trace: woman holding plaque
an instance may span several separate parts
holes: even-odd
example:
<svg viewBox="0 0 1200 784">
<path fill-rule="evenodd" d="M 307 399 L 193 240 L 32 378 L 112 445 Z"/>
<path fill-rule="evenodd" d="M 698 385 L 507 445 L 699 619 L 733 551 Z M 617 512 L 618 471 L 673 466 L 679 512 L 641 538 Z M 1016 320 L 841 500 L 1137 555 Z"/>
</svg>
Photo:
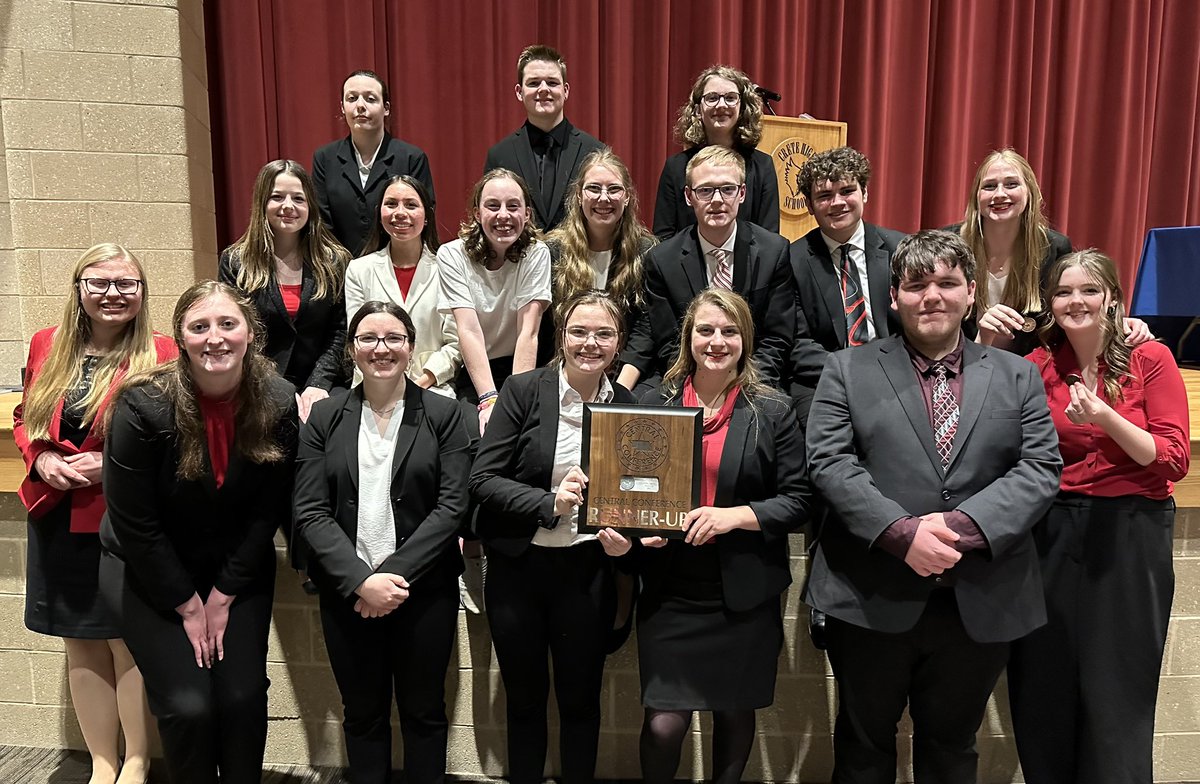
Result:
<svg viewBox="0 0 1200 784">
<path fill-rule="evenodd" d="M 471 496 L 482 507 L 477 528 L 488 558 L 487 612 L 507 699 L 509 780 L 515 784 L 542 782 L 547 746 L 548 655 L 553 658 L 554 685 L 560 721 L 561 779 L 569 784 L 580 784 L 593 781 L 600 724 L 600 689 L 607 640 L 615 617 L 613 566 L 595 535 L 580 533 L 576 514 L 588 479 L 580 467 L 584 402 L 633 403 L 632 395 L 607 377 L 625 335 L 621 307 L 605 292 L 593 291 L 576 296 L 564 309 L 556 357 L 549 366 L 511 376 L 505 383 L 480 446 L 470 481 Z"/>
<path fill-rule="evenodd" d="M 1096 250 L 1071 253 L 1050 266 L 1045 297 L 1054 321 L 1042 332 L 1046 345 L 1027 356 L 1041 371 L 1064 462 L 1059 496 L 1033 532 L 1045 587 L 1048 623 L 1014 644 L 1008 672 L 1013 723 L 1026 782 L 1059 784 L 1151 781 L 1155 704 L 1173 593 L 1172 534 L 1175 511 L 1172 486 L 1187 474 L 1190 460 L 1187 392 L 1170 350 L 1154 340 L 1133 347 L 1123 336 L 1123 310 L 1118 275 L 1111 259 Z"/>
<path fill-rule="evenodd" d="M 660 548 L 635 547 L 634 559 L 644 580 L 637 621 L 644 718 L 640 746 L 643 781 L 657 784 L 674 781 L 693 710 L 713 711 L 713 781 L 731 784 L 741 778 L 755 735 L 755 710 L 773 703 L 778 655 L 783 641 L 781 596 L 791 582 L 787 536 L 806 522 L 810 496 L 801 431 L 788 400 L 761 383 L 748 348 L 753 345 L 753 321 L 748 305 L 738 294 L 711 287 L 696 295 L 685 316 L 677 359 L 664 376 L 662 388 L 650 393 L 643 402 L 704 408 L 700 506 L 687 514 L 682 525 L 687 535 Z M 599 537 L 609 555 L 621 556 L 630 551 L 631 541 L 607 529 Z"/>
</svg>

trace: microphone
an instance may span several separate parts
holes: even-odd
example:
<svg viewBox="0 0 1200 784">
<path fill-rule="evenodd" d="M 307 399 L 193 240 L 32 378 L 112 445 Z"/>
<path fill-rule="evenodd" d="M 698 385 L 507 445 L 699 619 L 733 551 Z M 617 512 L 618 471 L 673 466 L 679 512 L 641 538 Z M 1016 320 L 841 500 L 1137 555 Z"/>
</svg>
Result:
<svg viewBox="0 0 1200 784">
<path fill-rule="evenodd" d="M 777 92 L 757 84 L 752 84 L 753 90 L 762 98 L 767 101 L 782 101 L 782 96 Z"/>
</svg>

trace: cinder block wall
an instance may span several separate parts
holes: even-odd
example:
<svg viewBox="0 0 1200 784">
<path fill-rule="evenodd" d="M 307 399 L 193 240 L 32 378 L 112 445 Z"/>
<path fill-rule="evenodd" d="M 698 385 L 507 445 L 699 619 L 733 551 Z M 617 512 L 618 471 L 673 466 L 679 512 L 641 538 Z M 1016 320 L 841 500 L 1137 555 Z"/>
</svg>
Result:
<svg viewBox="0 0 1200 784">
<path fill-rule="evenodd" d="M 0 744 L 84 748 L 67 691 L 65 658 L 60 640 L 26 632 L 23 627 L 25 522 L 22 508 L 13 494 L 0 494 L 0 716 Z M 280 568 L 268 665 L 270 678 L 268 764 L 344 765 L 345 756 L 340 727 L 340 703 L 323 645 L 315 599 L 302 593 L 292 572 Z M 826 782 L 831 772 L 831 730 L 836 701 L 834 684 L 823 656 L 807 640 L 805 609 L 797 598 L 804 562 L 796 558 L 797 585 L 787 594 L 785 647 L 779 662 L 780 674 L 774 707 L 758 712 L 758 739 L 745 777 L 748 781 Z M 1155 751 L 1157 782 L 1200 781 L 1200 563 L 1200 509 L 1180 511 L 1175 536 L 1177 585 L 1159 702 Z M 504 732 L 504 694 L 484 618 L 460 614 L 456 657 L 451 661 L 446 681 L 451 724 L 449 770 L 460 775 L 501 777 L 505 769 Z M 599 778 L 638 779 L 637 740 L 641 719 L 635 639 L 608 660 L 602 700 L 604 710 Z M 1002 681 L 980 732 L 981 782 L 993 783 L 1021 781 Z M 709 722 L 698 722 L 684 754 L 680 778 L 705 779 Z M 911 781 L 906 736 L 901 738 L 902 780 Z M 397 764 L 403 757 L 396 730 Z M 801 552 L 797 538 L 792 552 Z"/>
<path fill-rule="evenodd" d="M 70 270 L 83 249 L 100 242 L 116 241 L 132 249 L 146 263 L 156 325 L 166 327 L 177 294 L 197 279 L 215 274 L 216 244 L 202 0 L 150 0 L 69 2 L 65 0 L 8 0 L 0 4 L 0 256 L 0 340 L 0 384 L 17 384 L 29 336 L 60 318 Z"/>
</svg>

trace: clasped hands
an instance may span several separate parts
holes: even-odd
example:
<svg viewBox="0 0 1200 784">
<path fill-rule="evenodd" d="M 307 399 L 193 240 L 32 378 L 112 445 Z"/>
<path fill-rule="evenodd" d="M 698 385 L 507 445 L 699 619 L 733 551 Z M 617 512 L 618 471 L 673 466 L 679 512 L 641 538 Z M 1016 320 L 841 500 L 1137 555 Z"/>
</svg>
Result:
<svg viewBox="0 0 1200 784">
<path fill-rule="evenodd" d="M 409 583 L 400 575 L 384 572 L 377 572 L 367 577 L 355 590 L 358 597 L 353 608 L 362 618 L 381 618 L 394 610 L 409 598 Z"/>
<path fill-rule="evenodd" d="M 89 451 L 66 455 L 52 449 L 47 449 L 39 454 L 35 460 L 34 467 L 41 479 L 56 490 L 65 491 L 86 487 L 100 483 L 103 460 L 102 453 L 98 451 Z"/>
<path fill-rule="evenodd" d="M 194 594 L 188 601 L 176 607 L 176 611 L 182 618 L 184 631 L 192 647 L 197 666 L 203 669 L 212 667 L 214 662 L 223 660 L 224 654 L 223 639 L 228 623 L 230 606 L 235 597 L 224 593 L 213 586 L 206 601 L 202 601 L 198 594 Z"/>
<path fill-rule="evenodd" d="M 942 513 L 937 512 L 918 517 L 919 524 L 904 560 L 918 575 L 925 577 L 941 574 L 955 565 L 963 556 L 954 546 L 960 536 L 947 526 Z"/>
<path fill-rule="evenodd" d="M 748 506 L 733 507 L 729 508 L 705 506 L 694 509 L 687 513 L 682 523 L 682 530 L 686 532 L 685 542 L 694 545 L 701 545 L 713 542 L 718 535 L 740 528 L 754 530 L 758 529 L 757 518 Z M 627 553 L 632 545 L 630 540 L 611 528 L 606 528 L 597 535 L 608 555 L 619 557 Z M 640 538 L 641 545 L 649 547 L 664 547 L 667 542 L 667 538 L 656 536 Z"/>
</svg>

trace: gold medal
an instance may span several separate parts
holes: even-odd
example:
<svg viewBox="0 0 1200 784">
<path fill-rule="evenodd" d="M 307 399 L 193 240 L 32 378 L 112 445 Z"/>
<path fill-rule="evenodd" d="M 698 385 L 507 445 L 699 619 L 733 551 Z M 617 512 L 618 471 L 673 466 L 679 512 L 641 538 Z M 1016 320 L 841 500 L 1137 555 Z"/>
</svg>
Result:
<svg viewBox="0 0 1200 784">
<path fill-rule="evenodd" d="M 1026 316 L 1021 327 L 1021 331 L 1027 333 L 1033 332 L 1036 327 L 1036 320 L 1031 316 Z"/>
</svg>

